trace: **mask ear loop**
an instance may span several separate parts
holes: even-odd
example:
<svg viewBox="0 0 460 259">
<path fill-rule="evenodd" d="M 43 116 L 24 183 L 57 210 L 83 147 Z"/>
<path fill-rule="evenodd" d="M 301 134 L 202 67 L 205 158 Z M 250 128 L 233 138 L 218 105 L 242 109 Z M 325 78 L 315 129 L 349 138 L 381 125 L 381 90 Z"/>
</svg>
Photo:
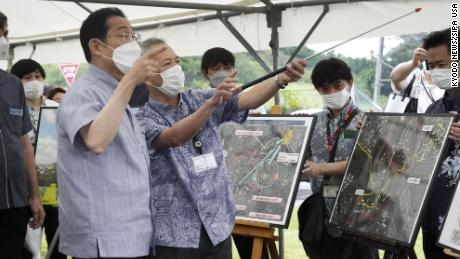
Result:
<svg viewBox="0 0 460 259">
<path fill-rule="evenodd" d="M 89 41 L 93 40 L 97 41 L 106 47 L 112 50 L 113 53 L 114 49 L 107 44 L 101 40 L 96 38 L 93 39 L 92 39 Z M 113 58 L 109 57 L 106 56 L 102 54 L 101 56 L 105 58 L 113 61 Z"/>
</svg>

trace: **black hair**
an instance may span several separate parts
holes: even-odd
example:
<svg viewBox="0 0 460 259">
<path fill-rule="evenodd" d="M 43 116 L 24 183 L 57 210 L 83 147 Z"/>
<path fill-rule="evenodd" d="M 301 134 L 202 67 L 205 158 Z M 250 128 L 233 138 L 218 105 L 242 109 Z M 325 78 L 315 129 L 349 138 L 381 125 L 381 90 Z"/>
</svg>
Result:
<svg viewBox="0 0 460 259">
<path fill-rule="evenodd" d="M 111 17 L 116 16 L 126 18 L 125 14 L 119 9 L 114 7 L 109 8 L 104 8 L 97 10 L 89 15 L 83 23 L 80 29 L 80 41 L 85 55 L 85 59 L 89 62 L 91 62 L 91 53 L 89 47 L 89 43 L 91 39 L 104 39 L 106 36 L 109 29 L 107 24 L 107 20 Z"/>
<path fill-rule="evenodd" d="M 351 70 L 347 64 L 343 61 L 339 59 L 335 58 L 330 58 L 328 59 L 324 59 L 317 63 L 312 72 L 311 77 L 312 82 L 315 88 L 320 88 L 339 80 L 344 80 L 349 81 L 354 79 L 352 75 Z"/>
<path fill-rule="evenodd" d="M 439 31 L 434 31 L 428 34 L 423 40 L 423 48 L 426 50 L 437 47 L 442 45 L 446 45 L 448 49 L 448 53 L 450 54 L 451 50 L 451 37 L 450 28 L 447 29 Z"/>
<path fill-rule="evenodd" d="M 57 93 L 61 93 L 65 94 L 66 92 L 66 90 L 60 87 L 56 87 L 52 89 L 47 93 L 47 99 L 53 100 L 52 99 Z"/>
<path fill-rule="evenodd" d="M 208 50 L 203 54 L 201 64 L 201 70 L 205 72 L 209 68 L 217 65 L 221 63 L 225 65 L 231 65 L 233 68 L 235 65 L 235 58 L 233 54 L 229 51 L 223 48 L 217 47 Z"/>
<path fill-rule="evenodd" d="M 44 79 L 46 78 L 46 74 L 43 68 L 39 63 L 34 60 L 30 59 L 21 59 L 12 66 L 10 73 L 14 75 L 21 79 L 26 75 L 35 71 L 38 70 Z"/>
<path fill-rule="evenodd" d="M 145 51 L 148 51 L 148 49 L 156 45 L 161 44 L 166 44 L 166 43 L 163 39 L 157 38 L 149 38 L 141 43 L 141 47 L 145 53 Z"/>
<path fill-rule="evenodd" d="M 0 10 L 0 29 L 3 30 L 4 30 L 7 25 L 7 16 L 3 13 Z"/>
</svg>

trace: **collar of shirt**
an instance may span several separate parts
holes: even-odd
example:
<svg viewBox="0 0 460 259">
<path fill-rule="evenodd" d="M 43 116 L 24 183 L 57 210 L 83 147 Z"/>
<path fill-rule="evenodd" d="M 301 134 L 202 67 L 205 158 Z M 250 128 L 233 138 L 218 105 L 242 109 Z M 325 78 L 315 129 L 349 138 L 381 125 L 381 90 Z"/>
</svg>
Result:
<svg viewBox="0 0 460 259">
<path fill-rule="evenodd" d="M 453 111 L 455 111 L 460 112 L 460 91 L 456 91 L 453 95 L 449 95 L 446 90 L 445 94 L 444 92 L 443 100 L 444 108 L 446 112 Z"/>
<path fill-rule="evenodd" d="M 156 111 L 164 113 L 169 113 L 175 111 L 183 106 L 184 102 L 184 99 L 182 93 L 180 93 L 179 96 L 179 101 L 177 106 L 172 105 L 168 104 L 162 103 L 156 100 L 151 97 L 149 97 L 147 104 L 149 107 L 150 108 Z"/>
<path fill-rule="evenodd" d="M 111 87 L 114 89 L 118 86 L 119 82 L 119 81 L 105 71 L 98 67 L 92 64 L 89 64 L 88 73 L 92 75 L 101 81 L 103 84 L 100 85 L 106 85 Z"/>
<path fill-rule="evenodd" d="M 355 109 L 357 108 L 353 102 L 353 101 L 350 97 L 350 99 L 347 103 L 341 110 L 339 113 L 339 118 L 338 116 L 339 121 L 342 119 L 350 108 L 351 106 L 354 110 Z M 328 119 L 334 119 L 334 115 L 331 109 L 326 107 L 326 114 Z"/>
</svg>

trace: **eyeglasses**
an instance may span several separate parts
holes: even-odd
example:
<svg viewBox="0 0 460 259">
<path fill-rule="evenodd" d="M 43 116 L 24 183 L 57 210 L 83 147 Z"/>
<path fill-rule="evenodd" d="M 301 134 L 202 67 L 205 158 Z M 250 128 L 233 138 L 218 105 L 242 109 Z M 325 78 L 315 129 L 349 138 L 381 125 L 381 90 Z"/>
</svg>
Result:
<svg viewBox="0 0 460 259">
<path fill-rule="evenodd" d="M 137 42 L 138 42 L 142 39 L 141 38 L 140 34 L 136 33 L 132 32 L 134 33 L 125 33 L 114 35 L 106 36 L 109 37 L 116 37 L 124 41 L 125 42 L 130 42 L 134 40 Z"/>
</svg>

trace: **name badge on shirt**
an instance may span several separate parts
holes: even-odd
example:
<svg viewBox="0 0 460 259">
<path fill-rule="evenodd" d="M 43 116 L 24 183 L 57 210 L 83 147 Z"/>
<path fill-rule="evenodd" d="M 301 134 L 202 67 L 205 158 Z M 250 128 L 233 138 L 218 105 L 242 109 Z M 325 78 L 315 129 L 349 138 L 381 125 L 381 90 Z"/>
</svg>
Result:
<svg viewBox="0 0 460 259">
<path fill-rule="evenodd" d="M 18 116 L 22 117 L 23 115 L 23 109 L 21 108 L 16 108 L 10 107 L 9 110 L 9 114 L 13 116 Z"/>
<path fill-rule="evenodd" d="M 326 198 L 333 198 L 337 197 L 338 192 L 339 188 L 339 186 L 331 185 L 324 185 L 323 188 L 323 197 Z"/>
<path fill-rule="evenodd" d="M 217 168 L 217 163 L 213 152 L 209 153 L 198 156 L 192 158 L 193 160 L 194 170 L 197 174 L 207 170 L 213 169 Z"/>
</svg>

